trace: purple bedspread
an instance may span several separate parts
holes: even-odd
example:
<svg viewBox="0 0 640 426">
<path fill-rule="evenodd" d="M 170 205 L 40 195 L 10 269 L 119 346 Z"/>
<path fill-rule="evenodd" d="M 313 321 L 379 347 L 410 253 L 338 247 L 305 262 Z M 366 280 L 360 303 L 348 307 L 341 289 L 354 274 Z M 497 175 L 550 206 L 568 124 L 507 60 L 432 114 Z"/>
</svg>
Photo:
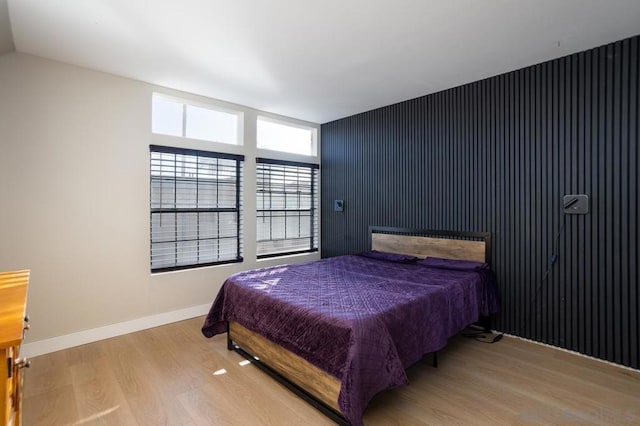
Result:
<svg viewBox="0 0 640 426">
<path fill-rule="evenodd" d="M 278 266 L 234 274 L 225 281 L 203 325 L 202 332 L 207 338 L 226 331 L 226 321 L 235 321 L 277 343 L 339 379 L 341 383 L 338 404 L 346 418 L 353 425 L 362 425 L 362 415 L 371 398 L 380 391 L 408 383 L 405 369 L 421 359 L 423 355 L 444 348 L 448 339 L 483 316 L 497 312 L 498 306 L 493 275 L 490 270 L 470 271 L 447 270 L 415 264 L 401 264 L 354 255 L 348 255 L 301 264 Z"/>
</svg>

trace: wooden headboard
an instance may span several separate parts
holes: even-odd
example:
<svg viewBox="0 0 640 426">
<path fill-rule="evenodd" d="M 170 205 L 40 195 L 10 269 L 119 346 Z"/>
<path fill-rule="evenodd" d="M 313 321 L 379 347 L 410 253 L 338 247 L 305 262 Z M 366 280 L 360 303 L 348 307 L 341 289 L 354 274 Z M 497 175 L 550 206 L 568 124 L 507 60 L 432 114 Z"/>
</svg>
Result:
<svg viewBox="0 0 640 426">
<path fill-rule="evenodd" d="M 490 247 L 491 234 L 483 232 L 469 232 L 425 230 L 405 228 L 370 226 L 369 231 L 371 249 L 381 251 L 405 254 L 423 258 L 430 256 L 453 259 L 470 260 L 482 262 L 490 262 L 491 246 Z"/>
</svg>

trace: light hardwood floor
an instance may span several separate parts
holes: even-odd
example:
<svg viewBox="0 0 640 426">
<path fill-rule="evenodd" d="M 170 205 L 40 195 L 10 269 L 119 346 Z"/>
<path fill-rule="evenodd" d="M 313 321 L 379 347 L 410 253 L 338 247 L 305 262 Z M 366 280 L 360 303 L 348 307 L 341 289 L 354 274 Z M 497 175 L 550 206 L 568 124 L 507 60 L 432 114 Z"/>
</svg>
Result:
<svg viewBox="0 0 640 426">
<path fill-rule="evenodd" d="M 238 354 L 227 351 L 225 335 L 207 339 L 199 333 L 203 318 L 197 318 L 33 358 L 25 379 L 24 425 L 33 425 L 331 425 L 331 421 L 255 367 L 244 363 Z M 433 369 L 428 359 L 408 369 L 410 385 L 378 394 L 368 407 L 364 419 L 366 425 L 537 424 L 640 424 L 640 373 L 624 369 L 550 348 L 510 338 L 491 345 L 456 337 L 439 355 L 439 368 Z M 213 375 L 224 368 L 225 374 Z"/>
</svg>

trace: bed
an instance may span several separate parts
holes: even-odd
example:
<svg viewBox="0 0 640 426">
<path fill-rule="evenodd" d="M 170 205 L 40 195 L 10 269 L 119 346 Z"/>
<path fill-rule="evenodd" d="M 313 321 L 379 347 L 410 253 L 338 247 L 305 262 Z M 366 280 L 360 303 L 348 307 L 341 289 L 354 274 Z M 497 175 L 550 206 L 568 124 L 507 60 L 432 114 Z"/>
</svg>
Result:
<svg viewBox="0 0 640 426">
<path fill-rule="evenodd" d="M 407 384 L 406 368 L 428 355 L 442 349 L 450 338 L 471 324 L 496 312 L 498 308 L 494 277 L 487 265 L 490 259 L 490 234 L 447 231 L 432 231 L 370 226 L 370 251 L 356 255 L 341 256 L 295 265 L 284 265 L 234 274 L 225 281 L 205 320 L 202 331 L 207 337 L 226 332 L 228 349 L 236 351 L 294 391 L 340 424 L 360 425 L 366 405 L 377 392 Z"/>
</svg>

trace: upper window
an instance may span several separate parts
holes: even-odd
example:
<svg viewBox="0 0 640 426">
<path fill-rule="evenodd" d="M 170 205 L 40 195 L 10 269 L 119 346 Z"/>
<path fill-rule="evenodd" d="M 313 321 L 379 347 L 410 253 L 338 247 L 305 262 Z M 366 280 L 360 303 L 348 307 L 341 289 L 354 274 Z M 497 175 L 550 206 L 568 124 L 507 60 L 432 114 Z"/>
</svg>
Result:
<svg viewBox="0 0 640 426">
<path fill-rule="evenodd" d="M 318 251 L 318 165 L 259 158 L 257 158 L 257 258 L 263 258 L 298 253 Z"/>
<path fill-rule="evenodd" d="M 151 183 L 150 209 L 151 221 L 151 271 L 155 272 L 242 261 L 242 222 L 241 199 L 243 156 L 151 145 L 150 175 Z"/>
<path fill-rule="evenodd" d="M 258 117 L 257 124 L 257 147 L 265 149 L 309 156 L 317 156 L 316 141 L 316 129 L 288 124 L 286 124 L 263 117 Z"/>
<path fill-rule="evenodd" d="M 239 129 L 241 124 L 240 113 L 224 111 L 175 101 L 160 95 L 153 94 L 152 129 L 154 133 L 232 144 L 240 144 Z"/>
</svg>

